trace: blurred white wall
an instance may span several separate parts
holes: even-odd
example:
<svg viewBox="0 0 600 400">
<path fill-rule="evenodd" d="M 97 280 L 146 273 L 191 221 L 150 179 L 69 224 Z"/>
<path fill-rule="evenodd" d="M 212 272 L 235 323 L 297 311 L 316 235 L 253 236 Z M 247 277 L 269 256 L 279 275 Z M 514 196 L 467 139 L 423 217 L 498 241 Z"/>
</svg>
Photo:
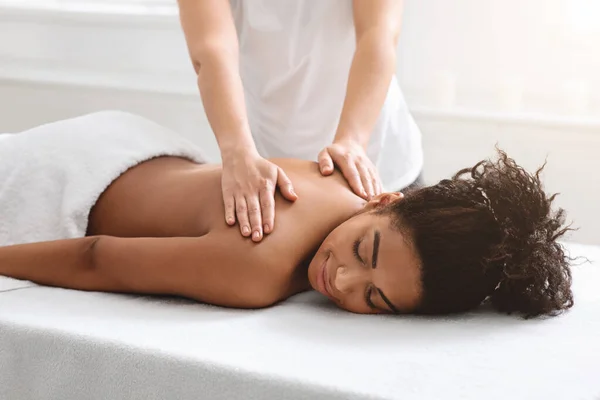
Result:
<svg viewBox="0 0 600 400">
<path fill-rule="evenodd" d="M 425 177 L 431 183 L 492 154 L 494 144 L 498 143 L 527 168 L 534 168 L 548 158 L 545 180 L 548 190 L 562 192 L 559 201 L 580 230 L 571 235 L 571 240 L 600 244 L 600 215 L 596 211 L 596 198 L 600 196 L 600 161 L 597 154 L 600 149 L 600 66 L 600 2 L 592 0 L 406 0 L 404 29 L 399 49 L 398 73 L 409 104 L 423 132 L 426 157 Z M 176 130 L 208 149 L 214 160 L 218 160 L 217 148 L 204 115 L 178 22 L 174 0 L 0 0 L 0 132 L 14 132 L 42 123 L 101 109 L 122 109 L 144 115 Z"/>
<path fill-rule="evenodd" d="M 446 91 L 452 86 L 456 87 L 455 105 L 480 110 L 532 112 L 585 116 L 600 115 L 600 54 L 597 50 L 600 43 L 600 2 L 595 0 L 407 0 L 404 30 L 400 51 L 401 63 L 398 71 L 406 90 L 413 95 L 413 106 L 446 105 Z"/>
</svg>

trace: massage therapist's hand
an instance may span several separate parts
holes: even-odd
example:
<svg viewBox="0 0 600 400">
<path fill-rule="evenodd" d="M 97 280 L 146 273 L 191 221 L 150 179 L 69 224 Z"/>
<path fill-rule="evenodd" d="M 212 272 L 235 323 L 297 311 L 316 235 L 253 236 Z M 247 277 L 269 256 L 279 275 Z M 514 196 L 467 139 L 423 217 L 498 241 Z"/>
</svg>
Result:
<svg viewBox="0 0 600 400">
<path fill-rule="evenodd" d="M 275 211 L 274 197 L 276 188 L 279 187 L 282 196 L 289 201 L 294 201 L 298 198 L 293 189 L 292 182 L 281 168 L 254 152 L 243 151 L 223 159 L 222 180 L 222 186 L 226 223 L 234 226 L 237 217 L 242 235 L 246 237 L 251 235 L 253 241 L 258 242 L 262 239 L 264 234 L 271 233 L 274 227 Z"/>
<path fill-rule="evenodd" d="M 335 164 L 340 169 L 352 189 L 357 195 L 367 199 L 374 197 L 382 192 L 382 188 L 379 176 L 376 168 L 368 157 L 364 149 L 359 143 L 349 140 L 338 141 L 325 148 L 319 153 L 318 160 L 320 170 L 322 175 L 327 176 L 333 173 Z"/>
</svg>

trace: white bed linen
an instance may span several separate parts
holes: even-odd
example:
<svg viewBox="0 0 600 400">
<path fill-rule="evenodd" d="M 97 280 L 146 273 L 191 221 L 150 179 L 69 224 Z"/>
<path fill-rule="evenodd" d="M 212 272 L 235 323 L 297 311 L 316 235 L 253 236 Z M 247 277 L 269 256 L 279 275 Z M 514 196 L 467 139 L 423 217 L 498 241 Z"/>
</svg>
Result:
<svg viewBox="0 0 600 400">
<path fill-rule="evenodd" d="M 84 292 L 26 285 L 0 277 L 0 400 L 54 399 L 66 400 L 77 399 L 279 399 L 545 399 L 600 399 L 600 270 L 596 261 L 574 267 L 575 308 L 560 317 L 525 321 L 515 316 L 503 316 L 484 310 L 447 318 L 360 316 L 337 310 L 316 292 L 300 295 L 274 308 L 256 311 L 230 310 L 180 300 Z M 570 245 L 573 254 L 600 261 L 600 247 Z"/>
</svg>

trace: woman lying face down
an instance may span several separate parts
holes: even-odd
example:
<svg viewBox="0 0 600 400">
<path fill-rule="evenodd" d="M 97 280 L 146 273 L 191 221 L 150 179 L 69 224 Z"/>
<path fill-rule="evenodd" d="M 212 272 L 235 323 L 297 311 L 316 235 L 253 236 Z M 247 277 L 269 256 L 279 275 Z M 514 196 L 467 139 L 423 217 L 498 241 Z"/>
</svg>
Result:
<svg viewBox="0 0 600 400">
<path fill-rule="evenodd" d="M 533 316 L 556 313 L 573 306 L 569 263 L 557 239 L 565 233 L 563 210 L 551 211 L 552 198 L 544 193 L 538 174 L 528 174 L 502 151 L 498 161 L 484 161 L 430 187 L 399 193 L 385 193 L 367 202 L 354 195 L 341 176 L 321 177 L 315 164 L 297 160 L 281 160 L 300 197 L 292 204 L 277 197 L 275 229 L 258 244 L 240 235 L 238 227 L 230 227 L 224 222 L 219 165 L 203 165 L 173 156 L 158 157 L 132 167 L 109 185 L 90 207 L 88 231 L 77 237 L 32 243 L 26 238 L 16 238 L 0 246 L 0 274 L 41 284 L 81 290 L 175 295 L 221 306 L 247 308 L 266 307 L 312 287 L 344 309 L 357 313 L 416 313 L 439 314 L 465 311 L 476 307 L 489 298 L 497 310 Z M 76 166 L 51 163 L 46 168 L 63 168 L 64 172 Z M 111 151 L 83 145 L 80 151 Z"/>
<path fill-rule="evenodd" d="M 554 196 L 548 197 L 543 191 L 538 172 L 532 176 L 501 151 L 498 162 L 484 161 L 432 186 L 415 190 L 403 196 L 399 194 L 385 194 L 367 204 L 362 212 L 340 225 L 328 235 L 310 264 L 309 277 L 312 287 L 324 294 L 341 307 L 357 313 L 404 312 L 439 314 L 465 311 L 475 308 L 488 298 L 499 311 L 521 313 L 526 316 L 556 313 L 573 306 L 569 261 L 557 239 L 565 233 L 563 210 L 551 211 Z"/>
</svg>

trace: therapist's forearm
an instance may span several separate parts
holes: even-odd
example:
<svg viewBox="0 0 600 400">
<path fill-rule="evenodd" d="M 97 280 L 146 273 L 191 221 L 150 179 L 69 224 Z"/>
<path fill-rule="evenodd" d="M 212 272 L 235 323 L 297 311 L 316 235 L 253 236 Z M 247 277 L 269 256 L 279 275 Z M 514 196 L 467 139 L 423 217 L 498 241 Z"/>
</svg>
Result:
<svg viewBox="0 0 600 400">
<path fill-rule="evenodd" d="M 256 151 L 250 130 L 245 105 L 243 88 L 237 65 L 237 57 L 226 53 L 216 51 L 205 56 L 198 70 L 198 85 L 206 114 L 221 151 L 222 158 L 235 157 L 239 152 Z"/>
<path fill-rule="evenodd" d="M 230 155 L 236 157 L 240 150 L 244 151 L 255 150 L 249 127 L 242 84 L 239 72 L 239 48 L 237 36 L 231 13 L 230 3 L 226 0 L 178 0 L 180 18 L 188 49 L 197 77 L 197 81 L 206 114 L 219 146 L 224 159 Z"/>
<path fill-rule="evenodd" d="M 359 38 L 350 70 L 345 99 L 334 142 L 345 141 L 354 141 L 366 148 L 372 131 L 379 116 L 387 94 L 391 80 L 396 68 L 396 45 L 393 35 L 378 29 L 370 29 Z"/>
</svg>

